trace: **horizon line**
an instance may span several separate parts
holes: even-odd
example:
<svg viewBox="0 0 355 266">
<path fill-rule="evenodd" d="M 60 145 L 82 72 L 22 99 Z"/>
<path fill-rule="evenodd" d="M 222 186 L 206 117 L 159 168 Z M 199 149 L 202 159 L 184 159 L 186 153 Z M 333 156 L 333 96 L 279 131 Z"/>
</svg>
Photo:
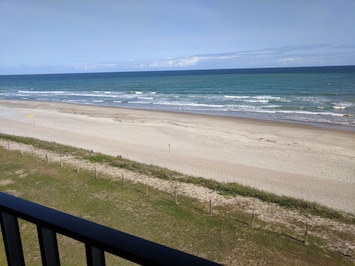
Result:
<svg viewBox="0 0 355 266">
<path fill-rule="evenodd" d="M 355 67 L 355 64 L 350 64 L 348 65 L 334 65 L 312 66 L 287 66 L 281 67 L 283 66 L 273 67 L 260 67 L 238 68 L 210 68 L 202 69 L 204 68 L 198 69 L 180 69 L 158 70 L 138 70 L 116 71 L 109 71 L 87 72 L 70 72 L 48 73 L 36 73 L 30 74 L 26 73 L 22 74 L 0 74 L 0 76 L 22 76 L 55 75 L 69 75 L 98 74 L 105 74 L 124 73 L 128 74 L 129 73 L 154 73 L 152 72 L 159 73 L 169 73 L 176 72 L 174 73 L 183 72 L 206 72 L 225 71 L 223 72 L 229 71 L 231 72 L 240 71 L 244 72 L 262 70 L 273 70 L 296 69 L 308 69 L 343 68 L 348 68 Z M 267 73 L 266 71 L 262 73 Z"/>
</svg>

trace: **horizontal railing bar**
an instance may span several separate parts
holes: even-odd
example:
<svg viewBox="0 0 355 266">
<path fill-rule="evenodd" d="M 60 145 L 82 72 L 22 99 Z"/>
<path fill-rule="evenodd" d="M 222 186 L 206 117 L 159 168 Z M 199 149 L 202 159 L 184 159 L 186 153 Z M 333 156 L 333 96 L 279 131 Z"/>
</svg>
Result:
<svg viewBox="0 0 355 266">
<path fill-rule="evenodd" d="M 218 265 L 218 264 L 196 256 L 161 245 L 117 230 L 58 211 L 26 200 L 1 192 L 0 193 L 0 210 L 28 221 L 40 226 L 77 240 L 84 243 L 134 262 L 145 265 Z"/>
</svg>

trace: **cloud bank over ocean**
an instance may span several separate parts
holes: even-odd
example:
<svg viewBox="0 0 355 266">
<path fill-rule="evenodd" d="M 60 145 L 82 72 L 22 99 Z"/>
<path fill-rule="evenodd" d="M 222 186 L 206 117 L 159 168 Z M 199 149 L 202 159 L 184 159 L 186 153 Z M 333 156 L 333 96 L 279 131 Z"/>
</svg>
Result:
<svg viewBox="0 0 355 266">
<path fill-rule="evenodd" d="M 302 45 L 278 47 L 222 53 L 205 54 L 182 57 L 171 57 L 159 59 L 145 60 L 133 60 L 113 62 L 100 62 L 84 63 L 80 62 L 66 65 L 31 65 L 9 66 L 0 66 L 0 74 L 26 74 L 49 73 L 69 73 L 92 72 L 108 72 L 131 71 L 147 71 L 170 70 L 218 69 L 235 68 L 251 68 L 276 67 L 324 66 L 349 65 L 349 62 L 355 62 L 355 45 L 323 45 Z"/>
</svg>

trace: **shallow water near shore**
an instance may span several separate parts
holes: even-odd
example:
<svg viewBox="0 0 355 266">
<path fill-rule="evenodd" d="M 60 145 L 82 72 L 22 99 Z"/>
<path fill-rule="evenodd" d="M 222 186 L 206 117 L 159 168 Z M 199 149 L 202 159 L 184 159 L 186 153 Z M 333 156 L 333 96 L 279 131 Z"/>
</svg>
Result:
<svg viewBox="0 0 355 266">
<path fill-rule="evenodd" d="M 111 106 L 140 109 L 173 111 L 261 119 L 265 120 L 284 121 L 309 124 L 325 127 L 355 130 L 355 66 L 343 67 L 282 68 L 276 69 L 213 70 L 189 71 L 174 71 L 110 73 L 66 74 L 34 75 L 22 75 L 0 76 L 0 99 L 9 100 L 30 100 L 69 103 L 102 106 Z"/>
</svg>

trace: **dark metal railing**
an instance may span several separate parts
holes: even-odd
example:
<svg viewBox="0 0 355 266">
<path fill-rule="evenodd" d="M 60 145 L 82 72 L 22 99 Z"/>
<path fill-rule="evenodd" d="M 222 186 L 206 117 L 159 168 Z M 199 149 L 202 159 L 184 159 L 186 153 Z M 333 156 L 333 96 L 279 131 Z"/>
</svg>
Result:
<svg viewBox="0 0 355 266">
<path fill-rule="evenodd" d="M 85 244 L 87 263 L 89 265 L 105 265 L 105 251 L 136 263 L 144 265 L 218 265 L 218 264 L 171 248 L 131 235 L 58 211 L 5 193 L 0 192 L 0 213 L 1 227 L 7 259 L 9 265 L 25 265 L 18 222 L 18 218 L 22 219 L 35 224 L 37 226 L 38 238 L 43 265 L 60 265 L 60 261 L 56 234 L 61 234 L 79 241 Z"/>
</svg>

